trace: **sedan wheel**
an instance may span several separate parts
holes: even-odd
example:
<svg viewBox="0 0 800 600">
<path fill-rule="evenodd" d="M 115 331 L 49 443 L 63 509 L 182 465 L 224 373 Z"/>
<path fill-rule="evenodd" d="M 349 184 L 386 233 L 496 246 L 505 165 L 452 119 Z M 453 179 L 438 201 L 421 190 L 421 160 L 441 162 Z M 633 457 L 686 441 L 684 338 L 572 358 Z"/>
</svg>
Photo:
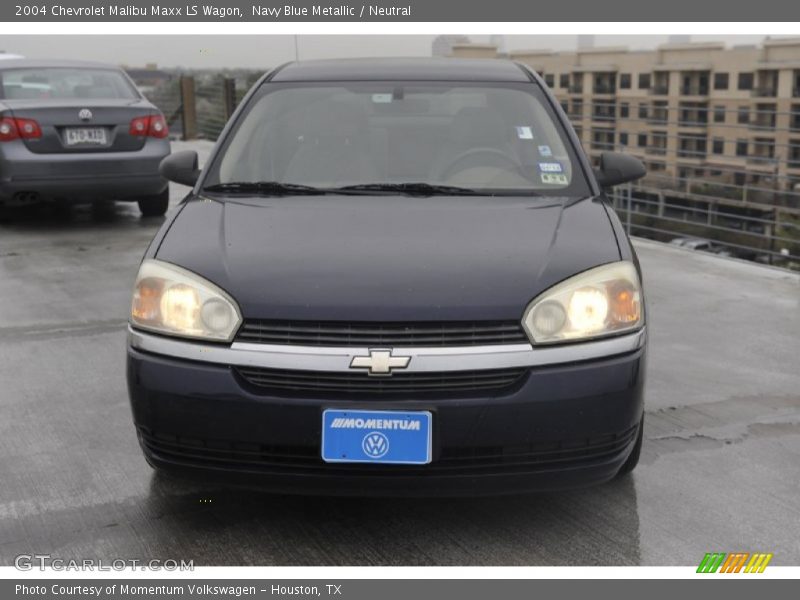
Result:
<svg viewBox="0 0 800 600">
<path fill-rule="evenodd" d="M 152 217 L 164 215 L 169 205 L 169 190 L 167 189 L 160 194 L 143 198 L 137 201 L 141 212 L 144 217 Z"/>
</svg>

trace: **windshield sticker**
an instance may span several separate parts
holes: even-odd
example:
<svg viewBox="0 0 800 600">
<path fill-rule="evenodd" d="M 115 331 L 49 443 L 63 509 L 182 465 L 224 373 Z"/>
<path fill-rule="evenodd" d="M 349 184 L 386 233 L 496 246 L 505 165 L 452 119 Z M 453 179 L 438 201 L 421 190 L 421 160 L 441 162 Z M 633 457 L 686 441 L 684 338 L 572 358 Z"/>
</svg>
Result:
<svg viewBox="0 0 800 600">
<path fill-rule="evenodd" d="M 531 127 L 527 126 L 517 126 L 516 129 L 519 139 L 526 139 L 530 140 L 534 139 L 534 136 Z"/>
<path fill-rule="evenodd" d="M 542 173 L 541 176 L 542 183 L 546 184 L 561 185 L 568 185 L 568 180 L 566 175 L 562 174 L 546 173 Z"/>
<path fill-rule="evenodd" d="M 552 153 L 551 148 L 547 145 L 539 145 L 538 148 L 539 154 L 544 157 L 548 157 L 552 156 Z"/>
<path fill-rule="evenodd" d="M 391 93 L 377 93 L 372 95 L 372 103 L 391 103 L 393 98 Z"/>
<path fill-rule="evenodd" d="M 539 162 L 539 168 L 540 172 L 545 173 L 559 173 L 564 172 L 561 163 L 557 162 Z"/>
</svg>

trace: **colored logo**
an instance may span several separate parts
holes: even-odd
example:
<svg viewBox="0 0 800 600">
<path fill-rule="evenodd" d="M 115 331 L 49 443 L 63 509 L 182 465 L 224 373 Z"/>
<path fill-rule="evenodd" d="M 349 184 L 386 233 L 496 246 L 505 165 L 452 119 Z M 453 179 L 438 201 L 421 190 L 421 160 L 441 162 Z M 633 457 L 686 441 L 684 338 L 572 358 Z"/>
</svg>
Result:
<svg viewBox="0 0 800 600">
<path fill-rule="evenodd" d="M 374 431 L 367 434 L 362 441 L 362 448 L 367 456 L 374 458 L 380 458 L 388 453 L 389 447 L 389 442 L 387 437 L 382 433 Z"/>
<path fill-rule="evenodd" d="M 697 569 L 696 573 L 763 573 L 773 556 L 773 553 L 706 553 Z"/>
</svg>

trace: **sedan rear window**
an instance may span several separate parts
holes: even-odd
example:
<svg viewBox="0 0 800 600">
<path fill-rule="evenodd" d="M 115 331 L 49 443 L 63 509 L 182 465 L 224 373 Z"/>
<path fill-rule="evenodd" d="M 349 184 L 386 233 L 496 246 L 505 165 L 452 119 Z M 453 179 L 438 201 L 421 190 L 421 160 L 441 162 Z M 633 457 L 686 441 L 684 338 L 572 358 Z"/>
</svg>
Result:
<svg viewBox="0 0 800 600">
<path fill-rule="evenodd" d="M 437 82 L 329 82 L 305 84 L 266 84 L 254 95 L 223 146 L 206 179 L 206 185 L 261 182 L 267 181 L 329 188 L 370 184 L 396 184 L 419 183 L 503 192 L 556 192 L 560 195 L 584 195 L 589 191 L 572 148 L 543 91 L 536 84 L 496 84 Z"/>
<path fill-rule="evenodd" d="M 120 71 L 109 69 L 57 68 L 27 68 L 27 69 L 0 70 L 0 98 L 13 100 L 18 99 L 135 99 L 139 97 L 135 89 Z"/>
</svg>

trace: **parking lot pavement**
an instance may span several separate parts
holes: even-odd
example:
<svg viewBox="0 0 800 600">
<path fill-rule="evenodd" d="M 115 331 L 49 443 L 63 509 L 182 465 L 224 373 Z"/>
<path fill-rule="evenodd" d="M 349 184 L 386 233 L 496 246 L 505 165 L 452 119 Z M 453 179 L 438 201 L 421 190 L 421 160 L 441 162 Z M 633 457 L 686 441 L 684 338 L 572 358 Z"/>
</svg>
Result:
<svg viewBox="0 0 800 600">
<path fill-rule="evenodd" d="M 38 211 L 0 227 L 0 564 L 10 564 L 19 553 L 47 553 L 62 558 L 181 558 L 203 564 L 236 565 L 359 564 L 404 565 L 697 564 L 707 550 L 774 552 L 773 564 L 800 564 L 800 278 L 787 272 L 645 242 L 638 243 L 649 296 L 650 359 L 643 461 L 633 476 L 596 488 L 556 494 L 475 500 L 421 500 L 286 498 L 259 491 L 155 476 L 141 457 L 131 422 L 124 381 L 124 331 L 133 277 L 142 252 L 161 220 L 140 219 L 136 205 L 119 204 L 105 215 L 78 208 L 67 218 Z M 184 194 L 175 188 L 173 203 Z"/>
</svg>

